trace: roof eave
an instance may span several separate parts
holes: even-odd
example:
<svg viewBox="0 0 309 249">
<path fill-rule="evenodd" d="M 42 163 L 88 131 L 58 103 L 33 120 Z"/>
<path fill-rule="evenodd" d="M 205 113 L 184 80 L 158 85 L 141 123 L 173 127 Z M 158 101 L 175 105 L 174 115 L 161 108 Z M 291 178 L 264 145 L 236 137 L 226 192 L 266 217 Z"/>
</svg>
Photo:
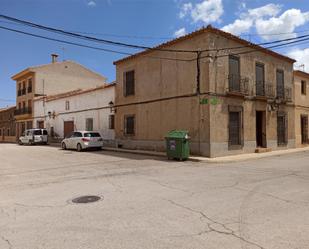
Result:
<svg viewBox="0 0 309 249">
<path fill-rule="evenodd" d="M 28 68 L 16 74 L 11 77 L 12 80 L 17 80 L 21 77 L 29 73 L 35 72 L 31 69 L 33 68 Z"/>
</svg>

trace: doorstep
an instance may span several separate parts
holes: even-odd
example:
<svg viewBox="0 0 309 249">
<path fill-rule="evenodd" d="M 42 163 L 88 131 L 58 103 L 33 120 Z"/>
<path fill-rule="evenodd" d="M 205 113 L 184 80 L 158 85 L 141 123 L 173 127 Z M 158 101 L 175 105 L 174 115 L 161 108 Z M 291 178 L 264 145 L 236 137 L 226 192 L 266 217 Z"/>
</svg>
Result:
<svg viewBox="0 0 309 249">
<path fill-rule="evenodd" d="M 227 156 L 221 157 L 211 158 L 199 156 L 189 156 L 188 161 L 200 162 L 217 163 L 221 163 L 236 162 L 250 160 L 270 157 L 283 155 L 300 152 L 304 152 L 309 151 L 309 147 L 302 147 L 304 148 L 287 149 L 261 153 L 255 153 L 243 154 Z M 148 151 L 142 150 L 125 149 L 110 147 L 104 147 L 103 150 L 107 151 L 111 151 L 127 153 L 139 154 L 143 155 L 156 156 L 168 158 L 167 157 L 165 152 Z"/>
</svg>

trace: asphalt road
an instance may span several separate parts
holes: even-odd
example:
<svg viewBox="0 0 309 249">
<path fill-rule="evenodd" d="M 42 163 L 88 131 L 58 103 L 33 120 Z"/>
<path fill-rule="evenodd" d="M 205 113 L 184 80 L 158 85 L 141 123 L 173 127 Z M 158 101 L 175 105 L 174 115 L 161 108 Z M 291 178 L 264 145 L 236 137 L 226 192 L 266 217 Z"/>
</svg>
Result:
<svg viewBox="0 0 309 249">
<path fill-rule="evenodd" d="M 251 161 L 222 164 L 211 164 L 191 162 L 173 162 L 159 158 L 110 152 L 85 152 L 79 153 L 46 146 L 19 146 L 11 144 L 0 144 L 0 249 L 118 249 L 122 248 L 139 249 L 171 249 L 263 249 L 309 249 L 309 153 L 305 152 Z M 85 204 L 72 204 L 72 199 L 85 195 L 95 195 L 101 197 L 101 201 Z"/>
</svg>

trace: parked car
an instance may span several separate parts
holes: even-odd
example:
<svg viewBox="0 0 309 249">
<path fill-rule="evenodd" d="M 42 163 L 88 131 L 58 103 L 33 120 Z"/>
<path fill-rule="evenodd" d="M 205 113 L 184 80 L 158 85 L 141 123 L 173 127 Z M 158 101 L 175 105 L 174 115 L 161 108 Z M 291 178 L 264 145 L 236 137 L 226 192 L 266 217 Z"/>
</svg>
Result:
<svg viewBox="0 0 309 249">
<path fill-rule="evenodd" d="M 62 139 L 61 146 L 63 150 L 70 149 L 75 149 L 79 152 L 86 149 L 91 148 L 93 148 L 102 149 L 103 145 L 103 139 L 100 134 L 99 132 L 87 131 L 75 131 L 70 134 L 64 139 L 63 140 Z"/>
<path fill-rule="evenodd" d="M 47 144 L 48 142 L 48 133 L 46 129 L 28 129 L 23 132 L 22 136 L 20 136 L 18 142 L 20 145 L 27 144 L 33 145 L 34 144 Z"/>
</svg>

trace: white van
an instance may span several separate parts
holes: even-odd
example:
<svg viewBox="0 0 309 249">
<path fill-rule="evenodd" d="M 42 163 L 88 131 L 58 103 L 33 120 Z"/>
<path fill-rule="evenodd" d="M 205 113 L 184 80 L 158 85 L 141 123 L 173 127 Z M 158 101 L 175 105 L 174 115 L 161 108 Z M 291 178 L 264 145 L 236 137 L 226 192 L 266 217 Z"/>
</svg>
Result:
<svg viewBox="0 0 309 249">
<path fill-rule="evenodd" d="M 48 133 L 46 129 L 27 129 L 29 130 L 25 130 L 21 137 L 20 136 L 18 142 L 20 145 L 27 144 L 31 144 L 29 145 L 38 144 L 47 144 L 48 142 Z"/>
</svg>

